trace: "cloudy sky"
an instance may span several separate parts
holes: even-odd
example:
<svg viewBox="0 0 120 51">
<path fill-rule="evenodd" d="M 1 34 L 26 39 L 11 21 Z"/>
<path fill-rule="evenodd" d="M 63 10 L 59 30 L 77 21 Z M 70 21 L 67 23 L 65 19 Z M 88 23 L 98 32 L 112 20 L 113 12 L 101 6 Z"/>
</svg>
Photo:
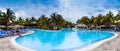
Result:
<svg viewBox="0 0 120 51">
<path fill-rule="evenodd" d="M 47 15 L 48 17 L 51 13 L 56 12 L 60 14 L 64 16 L 63 17 L 67 20 L 74 22 L 76 22 L 76 20 L 81 18 L 83 16 L 90 16 L 94 15 L 94 16 L 98 14 L 99 13 L 103 14 L 103 15 L 107 13 L 109 12 L 107 11 L 112 11 L 115 15 L 120 8 L 120 0 L 0 0 L 0 10 L 5 11 L 6 8 L 10 8 L 15 12 L 17 17 L 21 17 L 23 18 L 28 17 L 35 16 L 36 18 L 41 16 L 43 14 Z"/>
</svg>

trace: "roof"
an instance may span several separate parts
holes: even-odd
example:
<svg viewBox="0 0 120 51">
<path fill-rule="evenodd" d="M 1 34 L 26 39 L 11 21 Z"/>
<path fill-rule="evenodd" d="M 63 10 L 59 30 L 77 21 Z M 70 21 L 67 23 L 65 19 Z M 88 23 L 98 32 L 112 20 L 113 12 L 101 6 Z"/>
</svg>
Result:
<svg viewBox="0 0 120 51">
<path fill-rule="evenodd" d="M 120 20 L 116 21 L 114 22 L 116 23 L 120 22 Z"/>
<path fill-rule="evenodd" d="M 91 27 L 95 27 L 95 25 L 91 25 Z"/>
<path fill-rule="evenodd" d="M 87 27 L 87 25 L 83 24 L 79 24 L 75 26 L 83 27 Z"/>
<path fill-rule="evenodd" d="M 111 25 L 109 26 L 115 27 L 117 25 Z"/>
<path fill-rule="evenodd" d="M 107 27 L 104 25 L 99 25 L 102 27 Z"/>
</svg>

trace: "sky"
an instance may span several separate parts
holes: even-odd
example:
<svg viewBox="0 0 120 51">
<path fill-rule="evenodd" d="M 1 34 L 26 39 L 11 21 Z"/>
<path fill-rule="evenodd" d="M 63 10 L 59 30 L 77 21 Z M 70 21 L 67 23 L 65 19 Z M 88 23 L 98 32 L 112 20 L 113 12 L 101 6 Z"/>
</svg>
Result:
<svg viewBox="0 0 120 51">
<path fill-rule="evenodd" d="M 45 15 L 49 17 L 49 15 L 55 12 L 57 12 L 57 13 L 62 15 L 64 19 L 68 20 L 69 21 L 74 22 L 74 23 L 83 16 L 88 16 L 88 17 L 92 16 L 96 16 L 98 13 L 99 15 L 99 13 L 104 15 L 110 11 L 113 12 L 114 15 L 117 14 L 117 13 L 120 8 L 120 0 L 0 0 L 0 10 L 4 12 L 5 12 L 6 8 L 8 8 L 12 9 L 15 13 L 17 18 L 20 17 L 24 18 L 28 17 L 29 18 L 33 16 L 37 18 L 44 14 Z"/>
</svg>

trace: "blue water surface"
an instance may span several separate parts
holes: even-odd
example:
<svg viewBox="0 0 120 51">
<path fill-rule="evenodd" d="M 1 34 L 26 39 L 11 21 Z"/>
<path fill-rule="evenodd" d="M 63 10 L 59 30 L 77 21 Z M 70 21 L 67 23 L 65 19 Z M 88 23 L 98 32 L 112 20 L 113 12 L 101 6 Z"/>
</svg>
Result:
<svg viewBox="0 0 120 51">
<path fill-rule="evenodd" d="M 23 36 L 24 37 L 19 37 L 16 39 L 17 43 L 25 47 L 30 48 L 37 51 L 63 51 L 67 50 L 70 51 L 74 51 L 76 49 L 85 47 L 97 42 L 99 42 L 101 40 L 112 37 L 113 35 L 114 37 L 114 34 L 110 32 L 96 31 L 83 30 L 79 31 L 71 29 L 55 30 L 36 30 L 38 29 L 34 30 L 35 32 L 29 35 Z"/>
</svg>

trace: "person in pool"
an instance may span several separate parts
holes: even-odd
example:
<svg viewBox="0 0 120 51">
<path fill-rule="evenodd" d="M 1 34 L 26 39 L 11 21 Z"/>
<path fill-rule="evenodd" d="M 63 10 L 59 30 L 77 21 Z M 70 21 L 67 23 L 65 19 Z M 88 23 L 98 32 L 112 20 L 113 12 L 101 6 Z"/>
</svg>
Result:
<svg viewBox="0 0 120 51">
<path fill-rule="evenodd" d="M 21 38 L 21 33 L 19 29 L 17 27 L 16 32 L 16 34 L 20 36 Z"/>
</svg>

